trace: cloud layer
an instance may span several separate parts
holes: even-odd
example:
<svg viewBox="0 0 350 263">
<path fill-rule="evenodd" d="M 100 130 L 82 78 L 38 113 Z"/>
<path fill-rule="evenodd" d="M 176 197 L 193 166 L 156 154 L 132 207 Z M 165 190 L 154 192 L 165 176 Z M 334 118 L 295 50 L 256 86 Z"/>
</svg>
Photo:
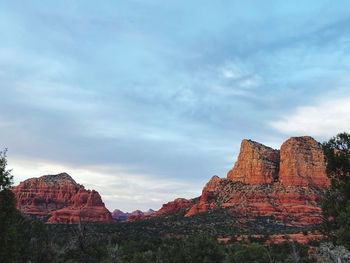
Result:
<svg viewBox="0 0 350 263">
<path fill-rule="evenodd" d="M 9 156 L 15 177 L 22 179 L 47 173 L 57 173 L 66 168 L 80 182 L 97 188 L 106 199 L 107 207 L 120 206 L 130 210 L 149 205 L 158 206 L 176 196 L 195 196 L 207 180 L 215 174 L 223 177 L 234 164 L 242 138 L 249 138 L 277 148 L 287 137 L 302 133 L 324 138 L 346 128 L 349 92 L 348 78 L 350 67 L 349 43 L 350 39 L 350 7 L 347 2 L 311 1 L 295 1 L 291 5 L 283 1 L 204 1 L 196 2 L 180 1 L 172 2 L 131 0 L 126 2 L 104 1 L 98 4 L 93 1 L 64 1 L 42 4 L 38 2 L 24 3 L 5 1 L 0 4 L 0 30 L 2 37 L 0 44 L 0 148 L 9 148 Z M 95 185 L 96 178 L 104 183 Z"/>
<path fill-rule="evenodd" d="M 305 135 L 305 134 L 324 139 L 329 138 L 341 132 L 350 132 L 350 97 L 346 98 L 343 98 L 327 100 L 322 101 L 315 105 L 297 107 L 295 111 L 289 115 L 284 116 L 281 120 L 271 122 L 271 126 L 286 134 Z"/>
</svg>

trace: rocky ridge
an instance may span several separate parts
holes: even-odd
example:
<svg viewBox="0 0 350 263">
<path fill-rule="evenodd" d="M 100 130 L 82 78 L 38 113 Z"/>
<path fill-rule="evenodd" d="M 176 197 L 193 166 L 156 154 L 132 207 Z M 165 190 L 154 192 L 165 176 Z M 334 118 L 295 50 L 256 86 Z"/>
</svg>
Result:
<svg viewBox="0 0 350 263">
<path fill-rule="evenodd" d="M 146 211 L 136 210 L 130 213 L 121 211 L 122 210 L 116 209 L 112 212 L 112 218 L 121 221 L 132 221 L 145 218 L 145 217 L 150 216 L 155 212 L 154 210 L 150 209 Z"/>
<path fill-rule="evenodd" d="M 116 210 L 113 210 L 112 214 L 112 218 L 116 220 L 124 221 L 124 220 L 128 219 L 128 218 L 131 214 L 127 212 L 124 212 L 118 209 L 114 209 Z"/>
<path fill-rule="evenodd" d="M 233 169 L 228 172 L 227 178 L 235 181 L 239 181 L 245 183 L 255 183 L 259 184 L 272 183 L 277 180 L 279 167 L 280 155 L 279 150 L 275 150 L 262 144 L 249 140 L 243 140 L 241 144 L 240 152 L 237 161 L 234 166 Z"/>
<path fill-rule="evenodd" d="M 110 213 L 106 208 L 98 192 L 94 190 L 87 190 L 81 185 L 75 182 L 73 178 L 66 173 L 62 173 L 54 175 L 48 175 L 37 178 L 28 179 L 22 182 L 17 186 L 12 189 L 17 200 L 17 206 L 23 215 L 27 215 L 36 216 L 49 223 L 77 223 L 81 221 L 96 222 L 112 222 L 113 220 Z"/>
<path fill-rule="evenodd" d="M 328 188 L 329 184 L 329 180 L 325 172 L 326 167 L 321 144 L 316 141 L 310 136 L 305 136 L 301 137 L 293 137 L 282 144 L 280 152 L 280 163 L 279 180 L 282 184 L 292 186 L 302 186 L 322 188 Z"/>
<path fill-rule="evenodd" d="M 175 214 L 180 211 L 182 211 L 188 208 L 193 205 L 194 201 L 193 199 L 177 198 L 175 200 L 162 205 L 161 209 L 160 209 L 153 214 L 152 215 L 153 217 L 160 216 L 167 216 Z"/>
<path fill-rule="evenodd" d="M 186 210 L 185 217 L 189 217 L 214 208 L 225 208 L 232 215 L 243 223 L 254 220 L 260 217 L 268 217 L 284 225 L 301 226 L 313 224 L 321 222 L 321 202 L 326 190 L 329 186 L 329 180 L 325 172 L 325 164 L 321 144 L 308 136 L 293 137 L 283 143 L 280 150 L 275 150 L 262 144 L 249 140 L 242 140 L 239 156 L 233 168 L 228 173 L 226 179 L 213 176 L 203 189 L 199 200 L 189 207 L 184 205 L 181 209 Z M 164 216 L 171 213 L 173 209 L 178 210 L 175 201 L 167 203 L 158 211 L 154 215 Z"/>
</svg>

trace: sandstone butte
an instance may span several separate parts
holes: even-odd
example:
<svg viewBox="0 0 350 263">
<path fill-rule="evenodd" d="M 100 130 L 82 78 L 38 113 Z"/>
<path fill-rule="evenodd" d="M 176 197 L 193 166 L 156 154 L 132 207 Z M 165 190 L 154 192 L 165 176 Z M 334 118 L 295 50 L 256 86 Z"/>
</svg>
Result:
<svg viewBox="0 0 350 263">
<path fill-rule="evenodd" d="M 165 205 L 152 216 L 162 216 L 173 213 L 175 211 L 185 210 L 185 217 L 189 217 L 216 207 L 228 208 L 229 213 L 243 223 L 259 217 L 272 217 L 277 221 L 285 225 L 302 226 L 321 222 L 321 203 L 326 190 L 329 186 L 329 180 L 325 172 L 325 164 L 321 144 L 309 136 L 293 137 L 283 143 L 279 151 L 250 140 L 242 140 L 239 156 L 233 168 L 229 171 L 226 179 L 213 176 L 203 189 L 199 200 L 194 202 L 186 199 L 178 199 Z"/>
<path fill-rule="evenodd" d="M 62 173 L 55 175 L 48 175 L 37 178 L 28 179 L 22 182 L 17 186 L 12 188 L 17 200 L 17 206 L 21 213 L 25 215 L 36 216 L 48 223 L 77 223 L 81 221 L 94 222 L 112 222 L 113 220 L 110 213 L 106 208 L 98 192 L 87 190 L 82 185 L 78 184 L 67 173 Z"/>
</svg>

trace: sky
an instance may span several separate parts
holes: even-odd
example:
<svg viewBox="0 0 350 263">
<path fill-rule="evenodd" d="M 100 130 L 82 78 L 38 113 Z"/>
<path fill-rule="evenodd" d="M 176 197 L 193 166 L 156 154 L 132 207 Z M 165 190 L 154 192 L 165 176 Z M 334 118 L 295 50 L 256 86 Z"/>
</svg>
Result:
<svg viewBox="0 0 350 263">
<path fill-rule="evenodd" d="M 159 209 L 162 204 L 179 197 L 189 198 L 199 196 L 204 185 L 214 174 L 224 178 L 236 160 L 242 139 L 251 139 L 277 149 L 290 136 L 311 135 L 321 143 L 340 132 L 350 132 L 350 5 L 348 1 L 269 1 L 235 0 L 167 1 L 161 0 L 95 1 L 4 1 L 0 2 L 0 149 L 8 148 L 7 154 L 15 185 L 28 178 L 67 172 L 79 183 L 100 193 L 108 209 L 113 210 L 118 208 L 124 211 Z"/>
</svg>

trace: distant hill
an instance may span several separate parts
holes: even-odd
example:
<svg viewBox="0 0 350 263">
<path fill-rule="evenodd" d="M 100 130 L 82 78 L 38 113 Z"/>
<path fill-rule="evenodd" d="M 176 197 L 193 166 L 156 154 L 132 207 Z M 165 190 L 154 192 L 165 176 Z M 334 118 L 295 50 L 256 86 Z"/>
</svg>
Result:
<svg viewBox="0 0 350 263">
<path fill-rule="evenodd" d="M 113 220 L 110 213 L 106 208 L 98 192 L 94 190 L 87 190 L 81 185 L 76 183 L 71 176 L 66 173 L 61 173 L 54 175 L 47 175 L 37 178 L 28 179 L 13 188 L 17 201 L 17 206 L 21 213 L 28 216 L 35 216 L 49 223 L 78 223 L 79 221 L 96 222 L 112 222 Z"/>
<path fill-rule="evenodd" d="M 122 210 L 116 209 L 112 212 L 112 218 L 120 221 L 124 221 L 126 220 L 130 221 L 144 218 L 151 215 L 155 212 L 154 210 L 150 209 L 144 212 L 139 210 L 136 210 L 130 213 L 121 211 Z"/>
</svg>

